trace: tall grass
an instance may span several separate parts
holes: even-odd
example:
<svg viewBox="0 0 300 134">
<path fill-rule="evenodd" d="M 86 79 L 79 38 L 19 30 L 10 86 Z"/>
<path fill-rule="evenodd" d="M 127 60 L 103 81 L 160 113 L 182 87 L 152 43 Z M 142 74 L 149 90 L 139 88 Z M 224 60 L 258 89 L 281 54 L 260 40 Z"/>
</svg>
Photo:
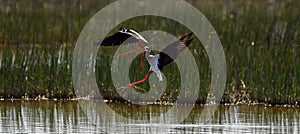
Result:
<svg viewBox="0 0 300 134">
<path fill-rule="evenodd" d="M 258 102 L 274 104 L 296 104 L 300 99 L 300 73 L 299 48 L 300 40 L 299 36 L 300 26 L 299 16 L 300 10 L 300 4 L 297 0 L 287 1 L 216 1 L 199 1 L 188 1 L 202 12 L 210 21 L 216 30 L 224 47 L 227 63 L 227 84 L 222 103 Z M 51 98 L 69 98 L 75 97 L 72 82 L 71 72 L 72 56 L 75 43 L 81 30 L 87 21 L 98 11 L 107 4 L 114 1 L 78 1 L 40 1 L 35 2 L 27 1 L 0 1 L 0 98 L 19 98 L 26 96 L 34 98 L 40 95 Z M 106 99 L 120 99 L 115 90 L 110 77 L 110 62 L 116 47 L 100 48 L 97 59 L 96 72 L 98 86 Z M 132 18 L 119 25 L 136 29 L 138 32 L 150 28 L 166 31 L 179 37 L 190 31 L 178 23 L 164 18 L 152 16 Z M 195 40 L 189 48 L 197 60 L 201 79 L 199 92 L 198 103 L 205 103 L 210 84 L 210 71 L 208 58 L 199 40 Z M 161 97 L 161 101 L 175 101 L 179 91 L 180 75 L 175 64 L 166 67 L 163 71 L 168 80 L 167 92 Z M 131 81 L 143 78 L 147 68 L 145 61 L 143 71 L 138 70 L 140 57 L 138 56 L 132 64 L 130 72 Z M 146 82 L 142 87 L 146 88 L 149 86 Z"/>
</svg>

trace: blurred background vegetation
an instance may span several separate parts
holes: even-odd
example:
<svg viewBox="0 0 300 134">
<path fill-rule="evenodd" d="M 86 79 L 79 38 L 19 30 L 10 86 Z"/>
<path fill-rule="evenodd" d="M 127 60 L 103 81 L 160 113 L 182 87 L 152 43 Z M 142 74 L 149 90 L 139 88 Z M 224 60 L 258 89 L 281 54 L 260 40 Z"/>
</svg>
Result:
<svg viewBox="0 0 300 134">
<path fill-rule="evenodd" d="M 293 104 L 297 105 L 300 100 L 300 55 L 299 48 L 300 40 L 299 36 L 300 28 L 300 2 L 296 0 L 267 0 L 263 1 L 257 0 L 248 1 L 240 0 L 221 1 L 217 0 L 189 0 L 188 2 L 200 10 L 208 19 L 214 27 L 220 38 L 225 52 L 227 65 L 227 83 L 222 103 L 258 103 L 281 104 Z M 78 37 L 84 26 L 92 16 L 104 7 L 115 1 L 107 0 L 98 1 L 94 0 L 85 1 L 81 0 L 38 0 L 34 1 L 26 0 L 0 0 L 0 98 L 34 98 L 41 96 L 63 99 L 76 98 L 72 84 L 72 54 Z M 171 33 L 177 36 L 181 36 L 188 32 L 186 28 L 177 22 L 164 18 L 152 16 L 146 16 L 130 19 L 120 25 L 140 31 L 145 30 L 145 26 Z M 97 64 L 97 75 L 99 88 L 106 99 L 121 100 L 115 91 L 110 76 L 110 64 L 111 58 L 116 48 L 110 47 L 99 49 L 100 57 L 104 59 L 105 63 Z M 199 92 L 198 103 L 206 103 L 210 82 L 210 71 L 208 58 L 203 48 L 198 45 L 191 45 L 190 49 L 198 62 L 201 82 Z M 174 102 L 179 92 L 178 84 L 168 84 L 168 89 L 159 101 L 167 101 Z M 173 64 L 163 70 L 168 80 L 174 83 L 180 83 L 180 78 L 175 65 Z M 146 66 L 141 73 L 138 69 L 139 56 L 132 65 L 130 74 L 133 80 L 141 79 L 147 70 Z M 199 40 L 194 40 L 194 44 L 200 43 Z M 147 88 L 147 82 L 141 86 Z"/>
</svg>

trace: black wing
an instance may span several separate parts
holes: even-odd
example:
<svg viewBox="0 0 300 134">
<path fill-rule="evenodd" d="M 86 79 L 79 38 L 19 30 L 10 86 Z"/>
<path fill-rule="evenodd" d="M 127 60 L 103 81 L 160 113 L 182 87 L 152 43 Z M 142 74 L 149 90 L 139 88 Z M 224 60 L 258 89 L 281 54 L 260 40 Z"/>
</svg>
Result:
<svg viewBox="0 0 300 134">
<path fill-rule="evenodd" d="M 101 44 L 101 46 L 117 46 L 122 44 L 126 44 L 135 43 L 139 41 L 139 40 L 129 34 L 118 32 L 116 33 L 111 36 L 104 38 Z M 100 42 L 95 43 L 98 45 L 100 45 Z"/>
<path fill-rule="evenodd" d="M 164 68 L 163 67 L 169 64 L 175 60 L 180 52 L 181 52 L 192 42 L 193 38 L 193 33 L 190 33 L 180 38 L 180 40 L 174 42 L 169 45 L 165 48 L 159 53 L 160 57 L 158 60 L 159 64 L 158 66 L 160 70 Z"/>
</svg>

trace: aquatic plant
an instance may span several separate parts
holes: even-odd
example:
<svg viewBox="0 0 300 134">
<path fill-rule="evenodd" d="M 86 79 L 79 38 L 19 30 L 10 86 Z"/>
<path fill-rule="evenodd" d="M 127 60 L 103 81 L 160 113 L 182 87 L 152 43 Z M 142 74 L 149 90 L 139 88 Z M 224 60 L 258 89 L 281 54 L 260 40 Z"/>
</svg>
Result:
<svg viewBox="0 0 300 134">
<path fill-rule="evenodd" d="M 300 99 L 300 76 L 299 45 L 300 41 L 299 34 L 300 28 L 299 17 L 300 9 L 299 2 L 295 0 L 289 1 L 204 1 L 188 1 L 202 12 L 210 21 L 217 31 L 223 45 L 227 62 L 227 84 L 222 103 L 236 103 L 240 102 L 280 104 L 297 104 Z M 39 1 L 35 2 L 21 1 L 0 1 L 0 98 L 15 98 L 44 96 L 48 98 L 75 98 L 71 74 L 72 56 L 75 43 L 83 26 L 94 14 L 111 1 L 77 1 Z M 110 77 L 110 64 L 112 55 L 117 49 L 113 47 L 99 49 L 96 67 L 96 74 L 99 89 L 106 99 L 122 100 L 115 90 Z M 119 24 L 128 27 L 132 27 L 138 31 L 153 29 L 166 31 L 180 37 L 190 30 L 181 25 L 181 24 L 165 18 L 153 16 L 145 16 L 131 19 Z M 199 40 L 196 39 L 189 48 L 195 57 L 199 68 L 200 84 L 199 93 L 197 103 L 205 103 L 210 84 L 210 69 L 208 57 Z M 172 64 L 162 71 L 168 80 L 167 90 L 159 101 L 167 101 L 174 102 L 179 92 L 180 76 L 176 64 Z M 136 58 L 130 69 L 131 80 L 142 79 L 147 69 L 139 71 L 138 66 L 139 57 Z M 140 86 L 146 88 L 150 86 L 146 83 Z"/>
</svg>

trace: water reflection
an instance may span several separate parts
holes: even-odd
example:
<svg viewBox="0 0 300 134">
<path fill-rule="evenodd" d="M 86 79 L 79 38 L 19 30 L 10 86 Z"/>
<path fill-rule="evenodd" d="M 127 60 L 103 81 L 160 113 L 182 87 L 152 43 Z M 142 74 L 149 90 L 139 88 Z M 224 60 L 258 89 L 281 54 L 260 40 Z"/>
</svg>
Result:
<svg viewBox="0 0 300 134">
<path fill-rule="evenodd" d="M 299 130 L 299 108 L 289 107 L 266 107 L 261 105 L 251 106 L 244 105 L 234 106 L 219 106 L 215 112 L 209 117 L 205 117 L 201 115 L 204 106 L 198 106 L 194 108 L 188 117 L 183 123 L 167 123 L 170 121 L 178 118 L 183 115 L 177 113 L 167 112 L 174 106 L 150 105 L 145 105 L 141 106 L 135 105 L 130 105 L 119 103 L 109 103 L 109 108 L 117 112 L 107 112 L 101 106 L 92 108 L 95 103 L 86 103 L 87 107 L 81 107 L 77 101 L 19 101 L 0 101 L 0 133 L 100 133 L 104 132 L 127 133 L 180 133 L 201 132 L 224 133 L 297 133 Z M 161 122 L 153 122 L 155 117 Z M 170 115 L 160 116 L 166 112 Z M 186 106 L 178 106 L 179 109 L 184 107 Z M 204 117 L 209 120 L 203 120 Z M 214 108 L 210 106 L 208 108 Z"/>
</svg>

